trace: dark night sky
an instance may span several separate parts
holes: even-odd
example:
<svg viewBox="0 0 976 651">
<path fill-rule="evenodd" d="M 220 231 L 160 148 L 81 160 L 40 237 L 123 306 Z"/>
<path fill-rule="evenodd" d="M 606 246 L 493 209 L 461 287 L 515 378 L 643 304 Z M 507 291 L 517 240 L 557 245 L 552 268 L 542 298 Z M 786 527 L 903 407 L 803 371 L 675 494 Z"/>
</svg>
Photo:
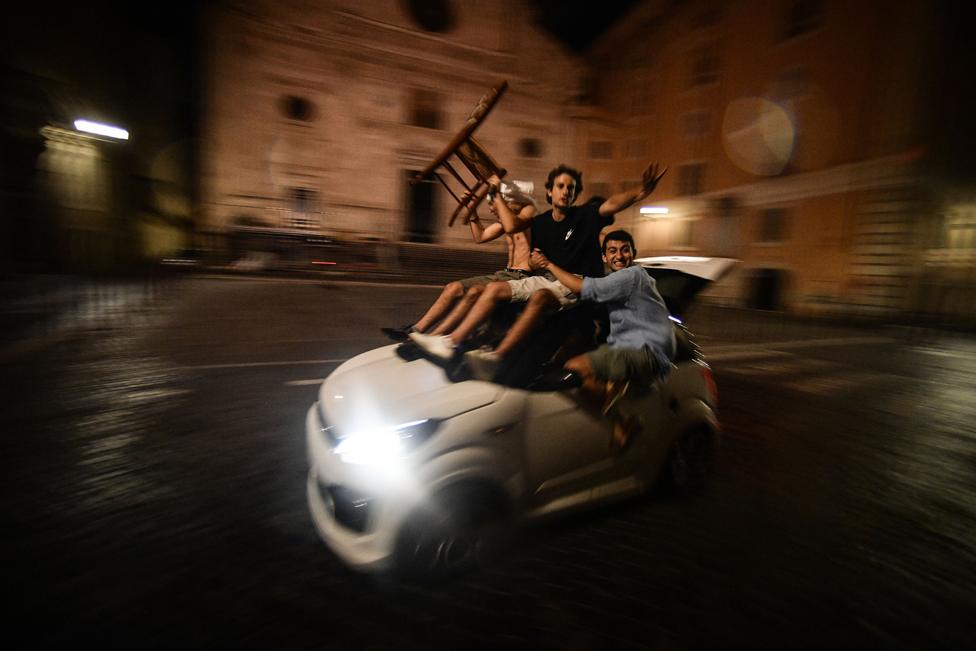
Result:
<svg viewBox="0 0 976 651">
<path fill-rule="evenodd" d="M 533 0 L 539 11 L 538 25 L 564 42 L 572 51 L 581 52 L 634 5 L 639 4 L 639 0 Z"/>
</svg>

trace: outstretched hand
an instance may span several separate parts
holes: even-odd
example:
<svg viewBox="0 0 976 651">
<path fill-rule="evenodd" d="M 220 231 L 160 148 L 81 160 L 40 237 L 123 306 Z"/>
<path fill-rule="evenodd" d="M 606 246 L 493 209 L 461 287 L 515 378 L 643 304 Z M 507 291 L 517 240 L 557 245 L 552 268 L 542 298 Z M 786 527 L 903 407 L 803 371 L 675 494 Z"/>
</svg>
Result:
<svg viewBox="0 0 976 651">
<path fill-rule="evenodd" d="M 642 177 L 642 187 L 641 196 L 646 197 L 652 193 L 661 179 L 666 173 L 668 169 L 667 166 L 659 171 L 659 167 L 657 163 L 650 163 L 643 172 Z"/>
<path fill-rule="evenodd" d="M 537 248 L 532 250 L 530 257 L 530 267 L 534 269 L 544 269 L 548 268 L 549 262 L 546 256 Z"/>
</svg>

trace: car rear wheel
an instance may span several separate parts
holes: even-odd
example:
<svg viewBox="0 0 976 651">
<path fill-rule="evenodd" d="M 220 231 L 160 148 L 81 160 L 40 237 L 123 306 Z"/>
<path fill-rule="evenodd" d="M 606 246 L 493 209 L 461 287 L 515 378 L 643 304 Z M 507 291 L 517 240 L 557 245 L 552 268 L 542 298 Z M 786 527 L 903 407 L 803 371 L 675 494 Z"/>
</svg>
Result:
<svg viewBox="0 0 976 651">
<path fill-rule="evenodd" d="M 716 444 L 716 435 L 710 428 L 702 426 L 686 430 L 680 433 L 673 443 L 665 469 L 664 477 L 667 486 L 674 494 L 687 495 L 702 492 L 713 470 Z"/>
<path fill-rule="evenodd" d="M 471 569 L 487 560 L 503 546 L 508 526 L 503 505 L 497 497 L 482 490 L 472 489 L 459 489 L 440 495 L 428 506 L 415 512 L 405 523 L 398 537 L 395 555 L 396 569 L 402 577 L 411 579 L 434 578 L 455 575 Z"/>
</svg>

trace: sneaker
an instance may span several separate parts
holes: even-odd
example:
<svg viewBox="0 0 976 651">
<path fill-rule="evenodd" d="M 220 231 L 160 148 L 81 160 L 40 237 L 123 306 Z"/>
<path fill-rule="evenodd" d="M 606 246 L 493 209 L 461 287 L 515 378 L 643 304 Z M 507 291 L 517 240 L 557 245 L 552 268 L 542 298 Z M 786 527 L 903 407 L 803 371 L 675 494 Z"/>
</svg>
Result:
<svg viewBox="0 0 976 651">
<path fill-rule="evenodd" d="M 408 335 L 410 339 L 426 352 L 431 355 L 442 360 L 447 361 L 452 358 L 456 350 L 456 346 L 451 338 L 445 335 L 429 335 L 416 332 L 413 332 Z"/>
<path fill-rule="evenodd" d="M 501 364 L 502 358 L 494 351 L 483 348 L 466 352 L 464 358 L 474 377 L 483 381 L 491 381 L 495 376 Z"/>
<path fill-rule="evenodd" d="M 382 327 L 381 330 L 387 337 L 394 341 L 405 341 L 411 333 L 415 332 L 413 325 L 405 325 L 398 327 Z"/>
</svg>

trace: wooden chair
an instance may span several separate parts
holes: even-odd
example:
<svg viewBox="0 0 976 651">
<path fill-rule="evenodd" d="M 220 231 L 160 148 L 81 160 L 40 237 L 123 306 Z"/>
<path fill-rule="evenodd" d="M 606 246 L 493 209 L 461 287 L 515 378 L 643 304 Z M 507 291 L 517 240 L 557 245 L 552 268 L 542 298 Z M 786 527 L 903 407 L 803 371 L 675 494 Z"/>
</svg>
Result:
<svg viewBox="0 0 976 651">
<path fill-rule="evenodd" d="M 473 217 L 489 190 L 487 179 L 494 175 L 503 178 L 507 172 L 500 166 L 486 149 L 472 135 L 489 114 L 508 87 L 507 81 L 502 81 L 485 93 L 468 118 L 462 128 L 442 151 L 426 168 L 414 177 L 413 183 L 425 180 L 432 174 L 439 180 L 459 205 L 448 220 L 451 227 L 460 213 L 464 213 L 465 224 Z M 459 196 L 441 176 L 433 173 L 441 167 L 445 168 L 465 190 Z M 456 158 L 474 179 L 466 180 L 451 163 L 452 157 Z"/>
</svg>

